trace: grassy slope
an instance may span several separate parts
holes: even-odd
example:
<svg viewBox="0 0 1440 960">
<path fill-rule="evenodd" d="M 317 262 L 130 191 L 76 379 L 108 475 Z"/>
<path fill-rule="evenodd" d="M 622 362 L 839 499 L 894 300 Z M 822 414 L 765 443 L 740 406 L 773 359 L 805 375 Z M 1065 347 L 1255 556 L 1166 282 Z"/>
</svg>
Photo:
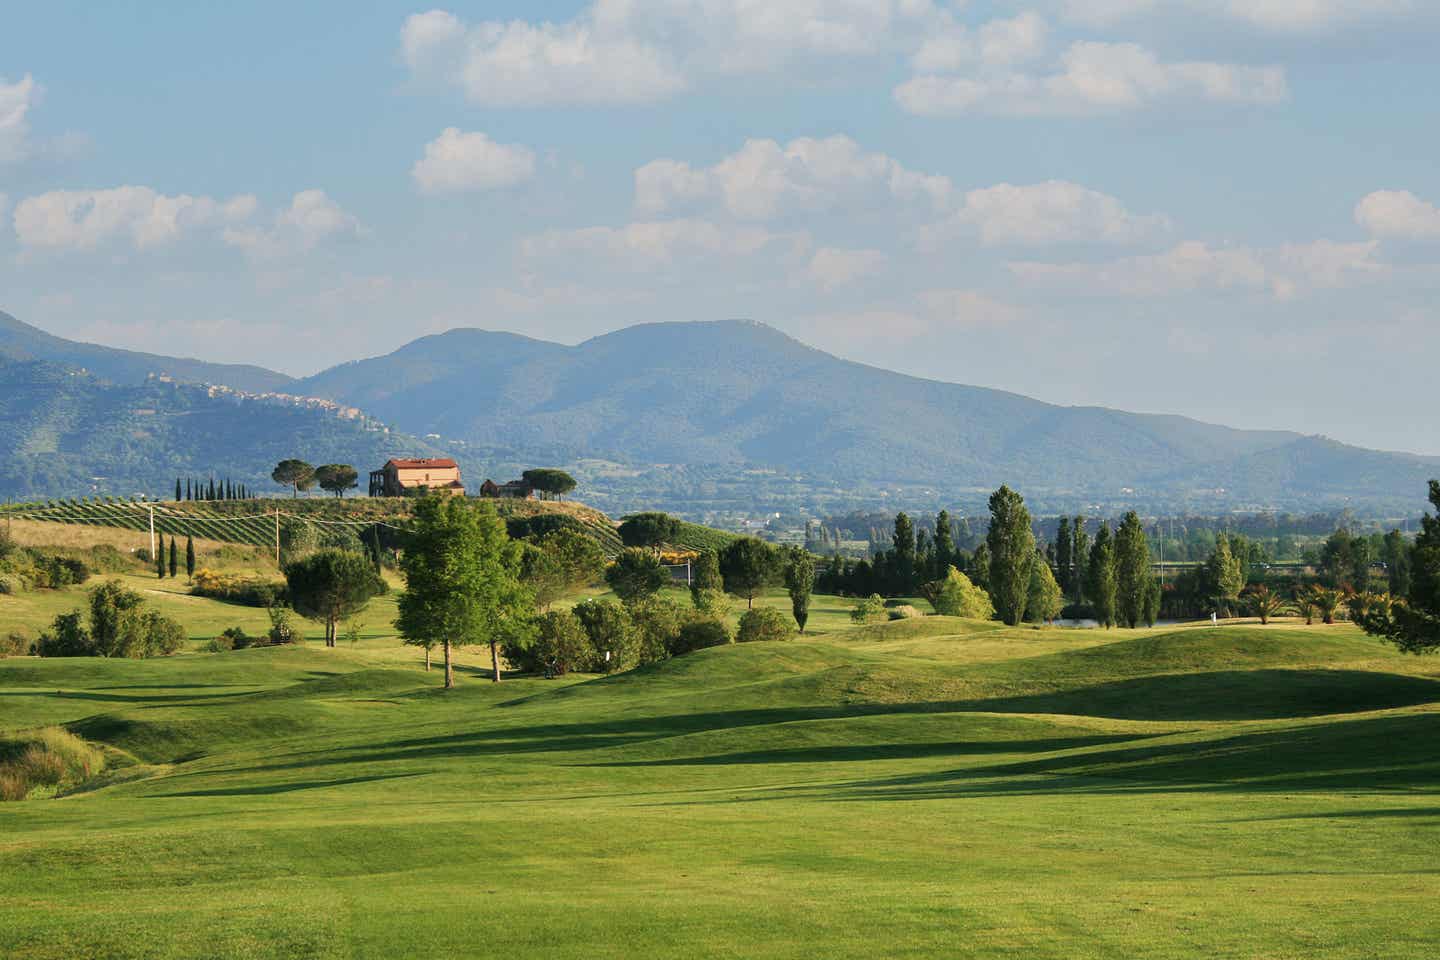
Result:
<svg viewBox="0 0 1440 960">
<path fill-rule="evenodd" d="M 1435 662 L 1403 658 L 1347 628 L 1232 627 L 1140 632 L 1023 630 L 937 619 L 825 634 L 805 641 L 713 649 L 617 678 L 482 682 L 477 661 L 447 695 L 384 635 L 332 651 L 316 647 L 183 656 L 159 662 L 0 661 L 0 730 L 64 722 L 113 750 L 119 782 L 64 799 L 0 805 L 0 937 L 7 957 L 904 956 L 1047 957 L 1426 957 L 1440 949 L 1433 850 L 1440 831 Z"/>
</svg>

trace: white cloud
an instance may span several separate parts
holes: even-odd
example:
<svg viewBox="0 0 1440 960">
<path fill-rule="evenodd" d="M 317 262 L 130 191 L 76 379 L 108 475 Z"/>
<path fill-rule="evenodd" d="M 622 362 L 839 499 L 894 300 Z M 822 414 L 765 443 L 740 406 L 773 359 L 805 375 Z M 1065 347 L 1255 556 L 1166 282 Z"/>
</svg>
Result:
<svg viewBox="0 0 1440 960">
<path fill-rule="evenodd" d="M 255 209 L 254 197 L 242 196 L 223 202 L 207 196 L 165 196 L 148 187 L 124 186 L 105 190 L 54 191 L 19 201 L 13 216 L 17 238 L 25 247 L 58 250 L 88 250 L 113 241 L 128 241 L 138 250 L 169 244 L 190 230 L 244 221 Z"/>
<path fill-rule="evenodd" d="M 1376 238 L 1421 241 L 1440 239 L 1440 208 L 1408 191 L 1381 190 L 1369 194 L 1357 204 L 1354 214 L 1357 223 Z"/>
<path fill-rule="evenodd" d="M 31 75 L 27 74 L 15 83 L 8 83 L 0 76 L 0 166 L 25 159 L 30 152 L 28 114 L 38 98 L 40 89 Z"/>
<path fill-rule="evenodd" d="M 534 175 L 536 163 L 535 153 L 527 147 L 497 143 L 481 132 L 462 132 L 453 126 L 444 130 L 438 138 L 426 145 L 424 157 L 412 167 L 412 176 L 422 191 L 429 193 L 500 189 L 531 179 Z"/>
<path fill-rule="evenodd" d="M 1325 241 L 1268 248 L 1214 247 L 1192 240 L 1159 254 L 1130 257 L 1103 263 L 1071 263 L 1013 262 L 1008 265 L 1013 275 L 1024 283 L 1074 294 L 1135 298 L 1160 297 L 1207 292 L 1262 292 L 1284 301 L 1319 290 L 1339 289 L 1380 277 L 1390 269 L 1374 259 L 1376 243 L 1341 244 Z"/>
<path fill-rule="evenodd" d="M 270 226 L 226 228 L 223 235 L 226 243 L 259 258 L 281 257 L 309 251 L 327 240 L 362 237 L 367 233 L 358 220 L 342 208 L 321 189 L 309 189 L 295 194 L 289 206 L 276 212 Z"/>
<path fill-rule="evenodd" d="M 981 242 L 987 246 L 1018 245 L 1034 246 L 1076 242 L 1133 243 L 1169 229 L 1169 222 L 1164 216 L 1133 214 L 1115 197 L 1065 181 L 1052 181 L 1022 186 L 1005 183 L 967 193 L 959 210 L 944 222 L 921 231 L 921 247 L 933 251 L 954 236 L 978 231 Z"/>
<path fill-rule="evenodd" d="M 635 171 L 636 208 L 644 214 L 655 214 L 694 206 L 719 204 L 733 217 L 749 220 L 769 220 L 786 213 L 824 211 L 844 201 L 852 207 L 870 193 L 877 203 L 914 202 L 940 210 L 948 204 L 953 187 L 947 177 L 915 173 L 885 154 L 864 152 L 856 142 L 841 135 L 823 139 L 799 138 L 782 146 L 774 140 L 749 140 L 736 152 L 710 167 L 696 169 L 685 163 L 662 158 Z"/>
<path fill-rule="evenodd" d="M 1313 32 L 1360 22 L 1388 19 L 1423 11 L 1422 0 L 1064 0 L 1063 6 L 1066 16 L 1073 21 L 1095 25 L 1108 25 L 1121 21 L 1174 13 L 1188 13 L 1235 22 L 1275 32 Z"/>
<path fill-rule="evenodd" d="M 1041 56 L 1046 36 L 1044 25 L 1022 19 L 998 22 L 1006 26 L 986 43 L 985 35 L 996 23 L 982 27 L 976 39 L 965 45 L 970 35 L 948 40 L 939 34 L 915 57 L 916 76 L 894 89 L 894 98 L 905 111 L 923 115 L 978 113 L 1009 115 L 1083 115 L 1140 109 L 1175 100 L 1272 105 L 1289 98 L 1284 69 L 1273 66 L 1259 67 L 1203 61 L 1167 62 L 1137 43 L 1072 42 L 1048 69 L 1021 69 L 1019 64 Z M 1031 24 L 1024 29 L 1015 25 L 1022 20 Z"/>
<path fill-rule="evenodd" d="M 619 228 L 601 227 L 551 231 L 526 238 L 521 242 L 521 253 L 530 258 L 565 257 L 576 253 L 607 258 L 638 268 L 666 265 L 681 259 L 695 257 L 743 258 L 766 252 L 792 255 L 805 252 L 810 241 L 805 234 L 779 234 L 757 227 L 722 225 L 695 219 L 680 220 L 636 222 Z"/>
<path fill-rule="evenodd" d="M 815 314 L 797 318 L 797 333 L 819 340 L 842 343 L 846 352 L 853 356 L 856 348 L 884 347 L 958 331 L 1000 330 L 1032 321 L 1032 316 L 1020 307 L 997 300 L 981 292 L 965 289 L 932 289 L 920 293 L 908 302 L 880 305 L 849 312 Z"/>
<path fill-rule="evenodd" d="M 866 57 L 897 50 L 919 41 L 923 26 L 939 17 L 932 0 L 788 0 L 782 3 L 757 0 L 597 0 L 566 22 L 486 21 L 468 25 L 447 11 L 434 10 L 408 18 L 401 31 L 401 56 L 416 76 L 436 78 L 460 86 L 474 102 L 497 106 L 643 103 L 665 99 L 693 85 L 700 78 L 769 73 L 797 61 Z"/>
<path fill-rule="evenodd" d="M 928 34 L 911 60 L 913 68 L 920 73 L 954 72 L 977 65 L 1000 67 L 1028 62 L 1042 56 L 1048 44 L 1049 27 L 1043 18 L 1034 12 L 1025 12 L 1012 19 L 994 19 L 975 29 L 959 22 L 949 15 L 944 16 Z"/>
<path fill-rule="evenodd" d="M 850 285 L 860 280 L 877 274 L 883 270 L 889 259 L 883 251 L 872 249 L 845 249 L 830 247 L 824 247 L 815 251 L 808 264 L 807 271 L 810 280 L 821 289 L 828 292 Z"/>
</svg>

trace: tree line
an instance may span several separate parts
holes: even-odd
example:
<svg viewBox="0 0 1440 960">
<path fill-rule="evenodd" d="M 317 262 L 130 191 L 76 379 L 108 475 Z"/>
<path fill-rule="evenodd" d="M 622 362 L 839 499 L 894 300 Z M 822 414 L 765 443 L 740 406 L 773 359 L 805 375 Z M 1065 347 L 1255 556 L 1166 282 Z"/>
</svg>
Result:
<svg viewBox="0 0 1440 960">
<path fill-rule="evenodd" d="M 175 478 L 174 501 L 210 501 L 223 500 L 227 501 L 255 499 L 256 495 L 245 484 L 236 482 L 228 478 L 217 480 L 213 476 L 207 479 L 191 478 L 179 478 Z"/>
</svg>

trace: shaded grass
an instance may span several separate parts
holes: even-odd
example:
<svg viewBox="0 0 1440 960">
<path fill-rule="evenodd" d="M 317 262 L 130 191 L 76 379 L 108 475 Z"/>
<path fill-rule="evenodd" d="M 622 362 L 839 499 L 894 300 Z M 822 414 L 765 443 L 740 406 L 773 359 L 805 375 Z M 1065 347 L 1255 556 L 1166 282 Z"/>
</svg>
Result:
<svg viewBox="0 0 1440 960">
<path fill-rule="evenodd" d="M 1394 656 L 1350 630 L 1029 631 L 931 619 L 787 642 L 711 649 L 626 675 L 485 683 L 465 673 L 457 691 L 373 646 L 258 650 L 151 662 L 0 662 L 0 725 L 18 710 L 62 715 L 76 732 L 155 765 L 97 791 L 0 807 L 0 926 L 8 957 L 688 957 L 1311 958 L 1430 957 L 1440 948 L 1432 913 L 1440 882 L 1432 851 L 1440 833 L 1434 663 Z"/>
</svg>

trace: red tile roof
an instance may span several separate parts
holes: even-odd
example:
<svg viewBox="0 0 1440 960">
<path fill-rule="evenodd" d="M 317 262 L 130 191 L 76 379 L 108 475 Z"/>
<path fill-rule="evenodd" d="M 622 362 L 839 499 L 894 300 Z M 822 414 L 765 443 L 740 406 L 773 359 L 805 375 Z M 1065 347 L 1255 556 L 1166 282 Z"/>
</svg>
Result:
<svg viewBox="0 0 1440 960">
<path fill-rule="evenodd" d="M 416 469 L 435 468 L 439 469 L 458 468 L 458 464 L 453 459 L 445 458 L 435 459 L 391 459 L 386 466 L 393 465 L 398 469 Z"/>
</svg>

